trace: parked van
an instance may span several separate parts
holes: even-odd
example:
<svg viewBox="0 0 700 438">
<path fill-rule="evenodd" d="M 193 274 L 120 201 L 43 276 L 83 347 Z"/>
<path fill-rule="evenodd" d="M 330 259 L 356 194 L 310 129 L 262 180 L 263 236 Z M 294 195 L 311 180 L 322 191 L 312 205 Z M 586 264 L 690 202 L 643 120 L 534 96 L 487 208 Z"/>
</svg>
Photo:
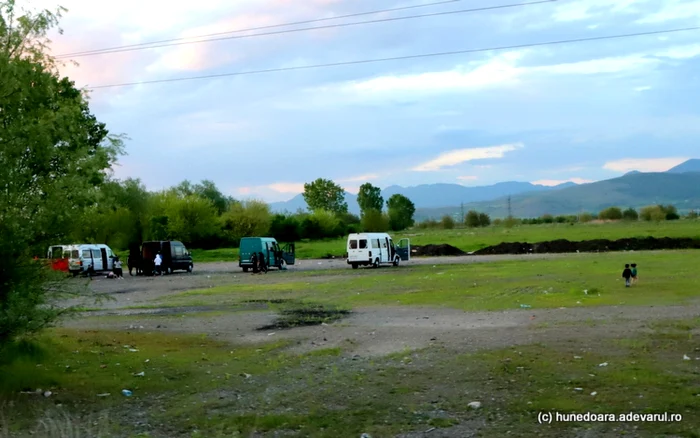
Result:
<svg viewBox="0 0 700 438">
<path fill-rule="evenodd" d="M 351 265 L 354 270 L 361 266 L 365 266 L 370 265 L 375 268 L 383 264 L 392 264 L 395 266 L 399 266 L 401 260 L 406 261 L 410 260 L 410 243 L 409 239 L 401 239 L 398 246 L 395 245 L 392 238 L 386 233 L 353 233 L 348 236 L 347 247 L 348 258 L 347 263 Z"/>
<path fill-rule="evenodd" d="M 115 255 L 110 247 L 104 244 L 73 244 L 71 245 L 59 245 L 51 246 L 48 251 L 48 257 L 52 262 L 53 269 L 64 270 L 65 262 L 57 262 L 61 260 L 67 261 L 68 272 L 76 276 L 82 273 L 86 273 L 91 266 L 94 272 L 109 271 L 113 270 Z"/>
<path fill-rule="evenodd" d="M 287 244 L 282 248 L 275 239 L 270 237 L 246 237 L 241 239 L 239 251 L 239 266 L 246 272 L 253 267 L 252 257 L 254 253 L 262 253 L 268 267 L 275 267 L 282 269 L 284 264 L 291 265 L 295 265 L 295 247 L 294 243 Z"/>
<path fill-rule="evenodd" d="M 188 272 L 193 272 L 193 260 L 190 253 L 182 242 L 178 241 L 149 241 L 142 243 L 141 254 L 142 271 L 149 275 L 154 272 L 155 265 L 154 260 L 157 253 L 161 252 L 162 261 L 161 268 L 165 273 L 170 274 L 176 270 L 184 270 Z"/>
</svg>

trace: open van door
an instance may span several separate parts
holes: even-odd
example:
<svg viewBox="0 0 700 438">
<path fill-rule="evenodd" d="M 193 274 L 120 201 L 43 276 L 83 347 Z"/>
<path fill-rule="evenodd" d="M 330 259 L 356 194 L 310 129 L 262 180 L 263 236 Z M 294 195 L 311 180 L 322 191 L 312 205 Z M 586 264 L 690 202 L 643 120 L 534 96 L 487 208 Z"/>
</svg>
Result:
<svg viewBox="0 0 700 438">
<path fill-rule="evenodd" d="M 410 259 L 410 240 L 408 239 L 401 239 L 398 243 L 397 248 L 396 246 L 396 251 L 402 261 L 409 261 Z"/>
<path fill-rule="evenodd" d="M 282 249 L 282 257 L 287 265 L 294 265 L 295 263 L 295 244 L 293 243 L 287 243 Z"/>
</svg>

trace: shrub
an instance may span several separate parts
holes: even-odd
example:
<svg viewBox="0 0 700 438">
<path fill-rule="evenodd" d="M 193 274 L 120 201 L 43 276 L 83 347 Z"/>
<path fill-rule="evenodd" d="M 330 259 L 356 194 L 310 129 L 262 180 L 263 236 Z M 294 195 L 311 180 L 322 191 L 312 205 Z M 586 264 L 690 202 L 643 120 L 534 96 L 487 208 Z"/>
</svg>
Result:
<svg viewBox="0 0 700 438">
<path fill-rule="evenodd" d="M 370 209 L 365 212 L 363 216 L 361 221 L 362 225 L 362 229 L 367 232 L 387 232 L 390 228 L 390 224 L 388 215 L 378 210 Z"/>
<path fill-rule="evenodd" d="M 449 215 L 445 215 L 441 220 L 441 225 L 443 229 L 454 229 L 455 225 L 455 222 L 453 218 Z"/>
<path fill-rule="evenodd" d="M 699 216 L 698 212 L 694 211 L 696 210 L 691 210 L 687 215 L 686 217 L 689 219 L 697 219 Z"/>
<path fill-rule="evenodd" d="M 599 219 L 608 220 L 620 220 L 624 217 L 621 209 L 617 207 L 610 207 L 601 211 L 598 215 Z"/>
<path fill-rule="evenodd" d="M 554 222 L 554 217 L 550 214 L 546 214 L 542 216 L 541 215 L 540 222 L 546 224 L 550 224 Z"/>
<path fill-rule="evenodd" d="M 645 221 L 650 221 L 659 222 L 666 219 L 666 213 L 661 206 L 657 205 L 655 206 L 648 206 L 641 209 L 640 214 L 640 218 Z"/>
<path fill-rule="evenodd" d="M 627 208 L 622 214 L 622 216 L 623 220 L 630 221 L 636 221 L 639 219 L 639 215 L 637 211 L 636 210 L 632 208 Z"/>
</svg>

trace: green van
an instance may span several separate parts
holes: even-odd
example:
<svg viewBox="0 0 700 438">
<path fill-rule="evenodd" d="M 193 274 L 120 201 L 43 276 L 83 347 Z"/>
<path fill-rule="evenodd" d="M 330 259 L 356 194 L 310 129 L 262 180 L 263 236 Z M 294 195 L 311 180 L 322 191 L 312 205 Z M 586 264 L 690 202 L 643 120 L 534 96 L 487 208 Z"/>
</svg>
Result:
<svg viewBox="0 0 700 438">
<path fill-rule="evenodd" d="M 246 237 L 241 239 L 239 251 L 239 265 L 245 273 L 254 266 L 251 260 L 254 253 L 262 253 L 268 267 L 275 267 L 282 269 L 285 264 L 290 265 L 294 265 L 295 261 L 295 247 L 293 243 L 289 243 L 282 248 L 274 238 L 266 237 Z"/>
</svg>

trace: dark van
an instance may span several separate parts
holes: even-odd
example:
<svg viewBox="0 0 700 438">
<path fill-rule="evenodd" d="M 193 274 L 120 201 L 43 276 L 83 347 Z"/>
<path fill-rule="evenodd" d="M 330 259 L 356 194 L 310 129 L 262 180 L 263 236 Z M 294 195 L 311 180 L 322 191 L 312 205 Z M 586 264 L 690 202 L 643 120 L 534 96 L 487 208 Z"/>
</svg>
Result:
<svg viewBox="0 0 700 438">
<path fill-rule="evenodd" d="M 186 248 L 184 244 L 178 241 L 150 241 L 142 243 L 141 251 L 143 272 L 148 275 L 153 274 L 155 266 L 154 260 L 157 253 L 161 252 L 162 262 L 161 268 L 165 273 L 170 274 L 176 270 L 184 270 L 191 273 L 193 270 L 193 260 L 190 253 Z"/>
</svg>

